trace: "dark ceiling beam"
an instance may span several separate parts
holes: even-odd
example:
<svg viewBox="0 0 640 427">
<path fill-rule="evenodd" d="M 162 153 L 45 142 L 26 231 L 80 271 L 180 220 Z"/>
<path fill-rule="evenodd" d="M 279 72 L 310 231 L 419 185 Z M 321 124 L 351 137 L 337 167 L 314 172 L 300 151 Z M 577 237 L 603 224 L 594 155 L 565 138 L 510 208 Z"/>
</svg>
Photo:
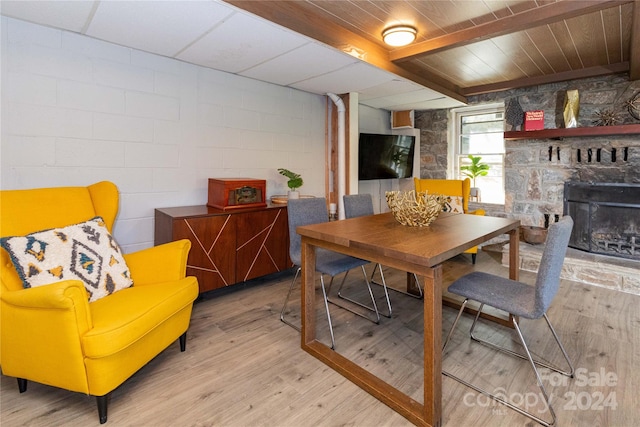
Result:
<svg viewBox="0 0 640 427">
<path fill-rule="evenodd" d="M 340 26 L 307 11 L 296 1 L 266 1 L 244 0 L 225 0 L 225 2 L 294 31 L 347 53 L 353 50 L 360 53 L 360 59 L 381 69 L 412 81 L 463 103 L 467 103 L 466 98 L 460 94 L 459 87 L 434 74 L 422 72 L 418 74 L 396 64 L 389 60 L 389 51 L 385 48 Z"/>
<path fill-rule="evenodd" d="M 491 84 L 475 86 L 462 89 L 461 93 L 466 96 L 478 95 L 488 93 L 508 90 L 539 85 L 586 78 L 627 72 L 631 69 L 629 62 L 624 62 L 603 66 L 599 66 L 588 68 L 534 77 L 530 77 Z"/>
<path fill-rule="evenodd" d="M 537 8 L 473 27 L 393 50 L 389 54 L 389 59 L 393 62 L 402 63 L 423 55 L 436 53 L 444 50 L 458 47 L 500 36 L 540 26 L 609 8 L 619 6 L 627 3 L 634 2 L 634 0 L 617 1 L 609 0 L 586 1 L 570 0 L 563 0 L 547 4 Z"/>
<path fill-rule="evenodd" d="M 630 54 L 630 68 L 629 73 L 631 81 L 640 80 L 640 0 L 635 0 L 633 8 L 632 27 L 631 31 Z"/>
</svg>

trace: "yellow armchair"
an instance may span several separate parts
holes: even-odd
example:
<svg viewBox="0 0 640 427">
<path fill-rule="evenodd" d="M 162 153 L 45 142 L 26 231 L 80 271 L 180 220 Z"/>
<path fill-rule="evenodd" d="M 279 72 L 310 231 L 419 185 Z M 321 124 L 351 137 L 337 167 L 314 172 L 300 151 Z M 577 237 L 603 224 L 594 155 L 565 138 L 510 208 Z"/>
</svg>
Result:
<svg viewBox="0 0 640 427">
<path fill-rule="evenodd" d="M 426 191 L 431 194 L 441 194 L 451 196 L 462 197 L 463 211 L 466 214 L 485 215 L 485 211 L 482 209 L 478 209 L 473 211 L 469 211 L 468 207 L 470 195 L 470 179 L 458 180 L 436 179 L 426 179 L 414 178 L 415 190 L 417 191 Z M 478 248 L 476 246 L 464 252 L 472 255 L 472 263 L 475 265 Z"/>
<path fill-rule="evenodd" d="M 88 303 L 88 295 L 83 283 L 77 280 L 68 280 L 48 285 L 25 289 L 6 251 L 0 249 L 0 364 L 3 375 L 17 377 L 20 393 L 24 392 L 29 380 L 97 397 L 100 424 L 107 421 L 107 395 L 177 339 L 183 352 L 186 346 L 186 333 L 189 326 L 193 302 L 198 297 L 198 285 L 195 277 L 186 277 L 186 262 L 190 246 L 189 240 L 182 240 L 124 255 L 134 283 L 133 286 Z M 100 215 L 111 232 L 117 214 L 119 200 L 117 187 L 111 182 L 101 182 L 87 187 L 68 187 L 25 190 L 6 190 L 0 192 L 0 237 L 15 236 L 79 223 Z"/>
</svg>

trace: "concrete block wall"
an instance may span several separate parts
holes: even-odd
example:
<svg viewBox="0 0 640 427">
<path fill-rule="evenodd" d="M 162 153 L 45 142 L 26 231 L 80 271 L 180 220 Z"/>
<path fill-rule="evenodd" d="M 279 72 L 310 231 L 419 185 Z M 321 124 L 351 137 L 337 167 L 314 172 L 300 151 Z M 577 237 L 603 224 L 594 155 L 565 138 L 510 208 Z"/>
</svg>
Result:
<svg viewBox="0 0 640 427">
<path fill-rule="evenodd" d="M 247 177 L 267 180 L 267 196 L 286 193 L 286 179 L 277 173 L 277 168 L 285 167 L 302 174 L 305 180 L 302 192 L 324 197 L 325 117 L 325 98 L 320 96 L 201 67 L 63 31 L 3 17 L 0 22 L 2 87 L 0 189 L 10 189 L 89 184 L 103 180 L 115 181 L 121 192 L 120 210 L 113 233 L 126 253 L 153 245 L 154 209 L 158 207 L 205 204 L 207 200 L 207 179 L 221 177 Z"/>
</svg>

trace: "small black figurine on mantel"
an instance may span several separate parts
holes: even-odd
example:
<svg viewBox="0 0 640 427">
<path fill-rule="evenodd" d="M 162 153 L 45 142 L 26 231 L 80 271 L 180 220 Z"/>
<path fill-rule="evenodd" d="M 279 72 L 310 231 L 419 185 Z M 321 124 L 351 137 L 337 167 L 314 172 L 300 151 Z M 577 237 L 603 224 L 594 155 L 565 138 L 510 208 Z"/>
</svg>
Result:
<svg viewBox="0 0 640 427">
<path fill-rule="evenodd" d="M 522 126 L 524 122 L 524 111 L 521 106 L 516 96 L 509 100 L 506 108 L 505 119 L 507 124 L 511 126 L 511 131 L 518 131 L 522 130 Z"/>
</svg>

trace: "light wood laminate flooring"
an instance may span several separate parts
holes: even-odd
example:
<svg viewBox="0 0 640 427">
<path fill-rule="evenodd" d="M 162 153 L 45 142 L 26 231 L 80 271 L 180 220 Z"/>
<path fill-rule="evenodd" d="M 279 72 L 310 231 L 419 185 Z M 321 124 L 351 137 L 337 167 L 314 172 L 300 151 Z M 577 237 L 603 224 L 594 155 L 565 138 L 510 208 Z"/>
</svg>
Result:
<svg viewBox="0 0 640 427">
<path fill-rule="evenodd" d="M 279 321 L 280 309 L 293 275 L 293 270 L 202 297 L 195 305 L 185 353 L 180 353 L 177 341 L 111 394 L 107 426 L 409 426 L 408 421 L 300 349 L 300 333 Z M 640 419 L 640 297 L 563 280 L 549 314 L 579 374 L 573 381 L 541 369 L 558 417 L 558 426 L 638 426 Z M 392 291 L 393 318 L 381 318 L 380 326 L 331 305 L 338 351 L 417 399 L 421 399 L 422 361 L 422 301 Z M 531 411 L 541 409 L 535 380 L 527 362 L 501 354 L 469 340 L 470 315 L 462 316 L 453 341 L 443 358 L 443 368 L 495 392 L 502 392 L 515 403 L 528 404 Z M 0 422 L 1 426 L 98 426 L 95 398 L 30 382 L 26 393 L 19 394 L 15 378 L 1 377 Z M 443 378 L 443 426 L 501 426 L 538 425 L 447 377 Z M 508 270 L 500 265 L 499 255 L 480 251 L 477 265 L 472 267 L 469 255 L 459 255 L 444 264 L 444 283 L 449 283 L 455 278 L 474 269 L 508 276 Z M 561 364 L 562 358 L 543 321 L 522 321 L 525 337 L 536 356 Z M 479 330 L 484 336 L 510 346 L 515 342 L 512 330 L 483 323 Z M 387 283 L 400 287 L 404 285 L 405 273 L 386 269 Z M 318 309 L 319 339 L 328 342 L 326 318 L 320 305 Z M 447 333 L 457 310 L 443 307 L 443 336 Z M 349 275 L 349 288 L 361 295 L 361 276 L 356 269 Z M 373 286 L 380 310 L 386 312 L 381 286 Z M 291 308 L 299 321 L 299 284 Z M 521 280 L 532 284 L 536 276 L 521 271 Z"/>
</svg>

